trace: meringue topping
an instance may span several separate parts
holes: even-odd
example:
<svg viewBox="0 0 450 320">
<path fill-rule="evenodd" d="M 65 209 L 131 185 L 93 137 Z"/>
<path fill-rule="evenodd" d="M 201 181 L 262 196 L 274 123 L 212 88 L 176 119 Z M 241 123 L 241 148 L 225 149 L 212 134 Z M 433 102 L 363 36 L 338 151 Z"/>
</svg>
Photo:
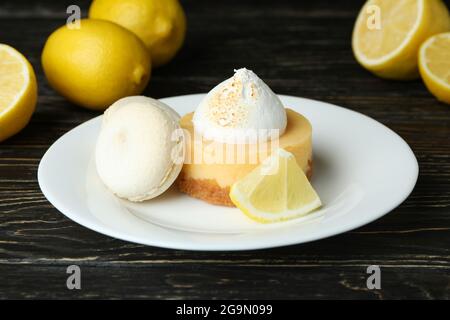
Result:
<svg viewBox="0 0 450 320">
<path fill-rule="evenodd" d="M 248 69 L 244 68 L 235 71 L 234 76 L 221 83 L 211 90 L 199 105 L 194 114 L 193 121 L 195 130 L 208 140 L 229 143 L 248 143 L 275 138 L 283 134 L 287 124 L 287 118 L 285 109 L 281 101 L 275 94 L 255 73 Z"/>
</svg>

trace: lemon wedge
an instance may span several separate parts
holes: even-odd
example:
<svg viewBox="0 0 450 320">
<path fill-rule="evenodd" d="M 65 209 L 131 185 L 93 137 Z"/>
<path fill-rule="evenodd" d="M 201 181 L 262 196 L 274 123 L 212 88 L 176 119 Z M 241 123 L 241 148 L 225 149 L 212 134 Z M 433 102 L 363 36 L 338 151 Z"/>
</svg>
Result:
<svg viewBox="0 0 450 320">
<path fill-rule="evenodd" d="M 450 105 L 450 32 L 433 36 L 422 45 L 419 54 L 419 67 L 422 78 L 431 93 L 440 100 Z"/>
<path fill-rule="evenodd" d="M 384 0 L 368 0 L 360 12 L 354 27 L 352 42 L 353 51 L 356 58 L 361 65 L 378 76 L 385 78 L 405 80 L 419 77 L 417 62 L 418 51 L 421 44 L 432 35 L 443 32 L 450 31 L 450 20 L 448 11 L 444 3 L 440 0 L 404 0 L 400 1 Z"/>
<path fill-rule="evenodd" d="M 0 142 L 17 133 L 27 125 L 35 109 L 37 98 L 37 86 L 35 74 L 31 65 L 23 55 L 13 48 L 4 44 L 0 44 Z"/>
<path fill-rule="evenodd" d="M 304 173 L 297 163 L 294 155 L 280 148 L 264 161 L 256 168 L 241 180 L 232 185 L 230 192 L 230 197 L 233 203 L 250 218 L 262 223 L 269 223 L 288 220 L 302 216 L 307 214 L 321 206 L 321 202 L 317 194 L 312 187 Z"/>
</svg>

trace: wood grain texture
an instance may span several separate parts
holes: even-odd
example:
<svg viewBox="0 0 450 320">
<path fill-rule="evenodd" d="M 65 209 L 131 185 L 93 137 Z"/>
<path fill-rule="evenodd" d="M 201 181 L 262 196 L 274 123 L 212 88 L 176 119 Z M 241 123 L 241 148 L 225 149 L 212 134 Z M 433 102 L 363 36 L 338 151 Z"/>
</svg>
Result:
<svg viewBox="0 0 450 320">
<path fill-rule="evenodd" d="M 382 80 L 371 75 L 356 63 L 351 52 L 350 41 L 354 20 L 363 1 L 221 1 L 189 0 L 182 1 L 187 13 L 189 27 L 186 46 L 171 64 L 155 71 L 145 94 L 156 98 L 185 94 L 205 92 L 231 74 L 233 68 L 245 66 L 256 71 L 276 92 L 326 101 L 361 112 L 376 119 L 400 134 L 410 145 L 419 161 L 420 175 L 415 191 L 403 204 L 381 219 L 355 231 L 313 243 L 261 251 L 209 253 L 167 250 L 127 243 L 92 232 L 67 219 L 49 204 L 40 191 L 36 175 L 40 159 L 50 145 L 64 133 L 98 114 L 74 106 L 55 93 L 47 84 L 40 65 L 40 54 L 46 38 L 55 28 L 64 23 L 66 5 L 77 3 L 86 11 L 90 1 L 5 1 L 0 3 L 0 40 L 20 50 L 29 58 L 37 73 L 40 94 L 37 110 L 29 126 L 18 135 L 0 144 L 0 298 L 247 298 L 276 299 L 318 298 L 419 299 L 450 299 L 450 107 L 438 102 L 427 92 L 421 81 L 399 82 Z M 70 291 L 65 288 L 66 266 L 77 263 L 82 269 L 82 291 Z M 366 266 L 377 263 L 382 268 L 382 290 L 366 290 Z"/>
</svg>

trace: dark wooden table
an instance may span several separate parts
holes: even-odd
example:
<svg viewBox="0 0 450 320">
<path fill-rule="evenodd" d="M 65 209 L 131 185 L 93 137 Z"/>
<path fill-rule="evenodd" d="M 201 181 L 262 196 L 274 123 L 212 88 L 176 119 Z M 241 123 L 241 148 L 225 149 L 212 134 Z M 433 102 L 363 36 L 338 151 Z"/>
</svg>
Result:
<svg viewBox="0 0 450 320">
<path fill-rule="evenodd" d="M 40 191 L 37 180 L 37 170 L 40 159 L 51 144 L 67 131 L 99 114 L 72 105 L 54 92 L 47 84 L 40 65 L 40 54 L 46 37 L 57 27 L 65 23 L 67 5 L 77 3 L 86 11 L 90 1 L 5 0 L 0 3 L 0 42 L 14 46 L 28 57 L 36 70 L 39 82 L 39 100 L 36 112 L 29 126 L 18 135 L 0 144 L 0 298 L 260 298 L 264 299 L 331 298 L 345 299 L 356 298 L 382 299 L 425 298 L 450 298 L 450 106 L 439 103 L 428 93 L 420 80 L 409 82 L 394 82 L 376 78 L 361 68 L 354 60 L 350 44 L 353 23 L 363 1 L 237 1 L 183 0 L 189 21 L 187 41 L 182 51 L 170 65 L 155 71 L 145 94 L 156 98 L 193 93 L 205 92 L 232 73 L 233 68 L 245 66 L 256 71 L 276 92 L 326 101 L 361 112 L 381 122 L 397 132 L 410 144 L 420 164 L 420 175 L 416 188 L 408 200 L 383 218 L 357 230 L 328 239 L 306 244 L 275 249 L 247 252 L 194 252 L 159 249 L 116 240 L 89 230 L 67 219 L 48 202 Z M 66 267 L 75 263 L 82 268 L 82 289 L 69 291 L 66 287 Z M 373 264 L 381 265 L 382 290 L 366 289 L 366 267 Z"/>
</svg>

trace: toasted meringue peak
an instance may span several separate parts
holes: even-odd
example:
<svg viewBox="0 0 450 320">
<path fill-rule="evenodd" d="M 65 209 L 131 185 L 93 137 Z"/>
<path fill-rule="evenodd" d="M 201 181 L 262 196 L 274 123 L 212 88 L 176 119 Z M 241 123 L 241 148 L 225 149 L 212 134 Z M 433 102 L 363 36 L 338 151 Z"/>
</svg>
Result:
<svg viewBox="0 0 450 320">
<path fill-rule="evenodd" d="M 284 133 L 287 123 L 286 111 L 281 101 L 271 89 L 252 71 L 244 68 L 235 71 L 234 76 L 222 82 L 210 91 L 195 111 L 193 119 L 195 130 L 209 140 L 230 143 L 245 143 L 271 139 Z"/>
</svg>

